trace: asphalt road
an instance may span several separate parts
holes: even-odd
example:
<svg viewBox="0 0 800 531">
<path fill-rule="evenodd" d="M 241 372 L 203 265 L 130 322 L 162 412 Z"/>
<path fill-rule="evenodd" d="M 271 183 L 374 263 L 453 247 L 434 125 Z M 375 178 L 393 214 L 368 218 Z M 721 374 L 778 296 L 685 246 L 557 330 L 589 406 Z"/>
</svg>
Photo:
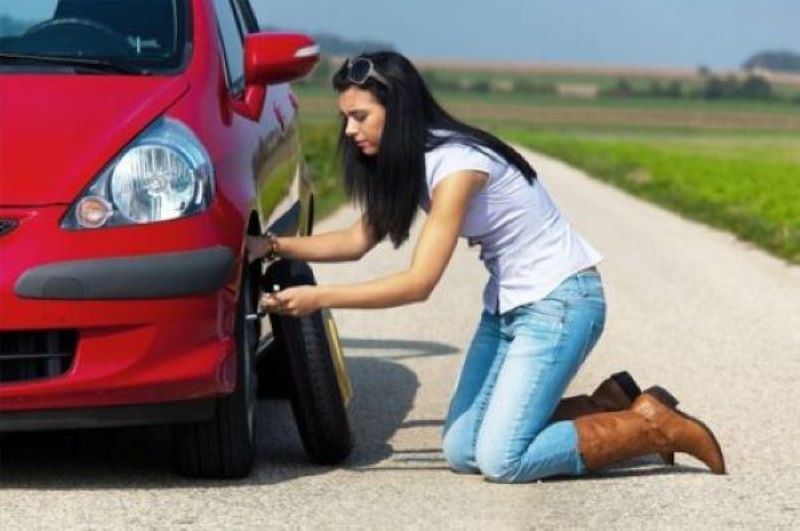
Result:
<svg viewBox="0 0 800 531">
<path fill-rule="evenodd" d="M 682 219 L 601 184 L 556 161 L 529 154 L 547 187 L 574 224 L 607 257 L 601 267 L 609 303 L 607 331 L 570 388 L 575 392 L 587 392 L 609 373 L 625 367 L 644 385 L 659 383 L 676 393 L 686 411 L 702 419 L 714 429 L 725 452 L 730 474 L 714 477 L 692 458 L 679 453 L 677 467 L 665 468 L 646 458 L 589 478 L 559 479 L 524 485 L 499 485 L 448 471 L 440 451 L 440 431 L 448 397 L 480 310 L 480 293 L 486 276 L 474 251 L 461 244 L 441 284 L 427 303 L 392 310 L 334 312 L 345 344 L 355 391 L 350 417 L 357 441 L 353 456 L 340 468 L 320 468 L 307 464 L 287 405 L 270 401 L 260 406 L 260 443 L 257 469 L 250 479 L 239 482 L 188 482 L 171 471 L 166 430 L 156 428 L 28 434 L 5 437 L 0 448 L 0 529 L 57 528 L 156 528 L 355 527 L 560 528 L 564 527 L 657 528 L 707 527 L 796 528 L 800 521 L 799 410 L 800 342 L 800 270 L 739 242 L 731 236 Z M 315 266 L 320 281 L 341 283 L 366 279 L 402 268 L 410 259 L 411 245 L 396 251 L 382 244 L 358 264 Z M 320 230 L 342 226 L 355 216 L 345 209 L 322 224 Z"/>
</svg>

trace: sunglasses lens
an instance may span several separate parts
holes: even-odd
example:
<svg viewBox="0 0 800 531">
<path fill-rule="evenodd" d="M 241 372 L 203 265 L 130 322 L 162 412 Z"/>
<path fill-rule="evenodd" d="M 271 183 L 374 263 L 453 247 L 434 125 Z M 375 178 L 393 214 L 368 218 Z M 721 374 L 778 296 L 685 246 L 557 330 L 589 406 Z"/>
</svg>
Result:
<svg viewBox="0 0 800 531">
<path fill-rule="evenodd" d="M 370 64 L 367 60 L 363 59 L 356 59 L 351 63 L 350 72 L 350 77 L 353 82 L 360 84 L 364 83 L 366 81 L 370 71 Z"/>
</svg>

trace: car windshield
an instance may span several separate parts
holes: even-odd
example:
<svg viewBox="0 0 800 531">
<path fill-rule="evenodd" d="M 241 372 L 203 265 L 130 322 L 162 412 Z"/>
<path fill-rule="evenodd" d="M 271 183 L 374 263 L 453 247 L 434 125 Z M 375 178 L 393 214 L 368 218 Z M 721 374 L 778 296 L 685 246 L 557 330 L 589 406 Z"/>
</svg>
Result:
<svg viewBox="0 0 800 531">
<path fill-rule="evenodd" d="M 38 68 L 91 67 L 129 73 L 176 69 L 183 64 L 189 38 L 187 28 L 188 12 L 187 0 L 0 0 L 0 65 L 4 69 L 34 65 Z"/>
</svg>

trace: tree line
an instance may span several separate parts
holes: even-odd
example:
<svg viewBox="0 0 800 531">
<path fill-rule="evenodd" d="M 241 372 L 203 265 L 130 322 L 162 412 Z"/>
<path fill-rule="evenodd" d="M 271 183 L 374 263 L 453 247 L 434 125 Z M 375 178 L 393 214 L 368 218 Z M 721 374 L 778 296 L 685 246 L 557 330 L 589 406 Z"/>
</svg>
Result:
<svg viewBox="0 0 800 531">
<path fill-rule="evenodd" d="M 697 81 L 667 80 L 634 80 L 623 77 L 602 84 L 598 83 L 592 96 L 615 98 L 635 98 L 639 97 L 680 99 L 731 100 L 757 100 L 764 101 L 786 99 L 774 91 L 769 81 L 763 76 L 753 73 L 741 75 L 718 75 L 701 66 Z M 567 79 L 555 81 L 535 76 L 518 76 L 514 78 L 484 74 L 477 78 L 475 74 L 459 74 L 440 69 L 422 69 L 421 74 L 431 89 L 440 92 L 487 93 L 498 92 L 535 95 L 559 95 L 559 85 L 571 83 Z M 317 86 L 329 86 L 331 77 L 340 64 L 329 57 L 323 56 L 318 66 L 302 83 Z M 792 100 L 800 105 L 800 94 L 796 94 Z M 582 84 L 592 86 L 592 82 Z"/>
<path fill-rule="evenodd" d="M 747 70 L 758 69 L 763 69 L 777 72 L 800 73 L 800 54 L 785 50 L 777 50 L 773 51 L 762 51 L 753 55 L 742 64 L 742 68 Z"/>
<path fill-rule="evenodd" d="M 647 97 L 681 99 L 686 98 L 713 100 L 770 100 L 779 98 L 766 78 L 759 75 L 750 73 L 743 77 L 734 75 L 719 76 L 709 72 L 701 75 L 702 83 L 684 83 L 678 80 L 663 82 L 652 80 L 644 87 L 635 87 L 628 79 L 620 78 L 612 88 L 601 91 L 602 95 L 617 97 Z M 800 94 L 796 98 L 800 104 Z"/>
</svg>

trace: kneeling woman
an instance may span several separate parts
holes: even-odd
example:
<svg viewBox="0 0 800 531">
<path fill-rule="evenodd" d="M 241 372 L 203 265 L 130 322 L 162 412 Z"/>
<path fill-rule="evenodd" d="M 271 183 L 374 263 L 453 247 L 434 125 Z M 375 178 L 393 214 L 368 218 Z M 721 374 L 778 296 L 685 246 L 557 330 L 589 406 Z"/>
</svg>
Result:
<svg viewBox="0 0 800 531">
<path fill-rule="evenodd" d="M 551 200 L 532 167 L 516 151 L 492 135 L 452 118 L 433 98 L 414 66 L 398 53 L 384 52 L 359 56 L 346 62 L 332 79 L 343 121 L 340 142 L 347 196 L 362 208 L 363 217 L 348 229 L 301 238 L 249 238 L 247 245 L 252 259 L 266 254 L 305 261 L 342 261 L 358 259 L 388 236 L 396 247 L 405 241 L 419 207 L 428 212 L 408 270 L 382 278 L 348 286 L 300 286 L 265 296 L 261 304 L 267 311 L 298 316 L 324 308 L 386 308 L 425 300 L 437 284 L 450 259 L 459 235 L 480 248 L 480 256 L 491 275 L 483 293 L 483 312 L 452 397 L 444 428 L 443 451 L 453 471 L 482 474 L 493 481 L 526 482 L 553 475 L 579 475 L 618 461 L 658 451 L 669 462 L 674 451 L 688 452 L 704 462 L 713 472 L 724 473 L 723 457 L 713 434 L 702 423 L 675 410 L 675 400 L 659 387 L 642 394 L 626 372 L 612 376 L 592 395 L 559 400 L 603 330 L 606 310 L 600 275 L 595 267 L 602 257 L 570 225 Z"/>
</svg>

